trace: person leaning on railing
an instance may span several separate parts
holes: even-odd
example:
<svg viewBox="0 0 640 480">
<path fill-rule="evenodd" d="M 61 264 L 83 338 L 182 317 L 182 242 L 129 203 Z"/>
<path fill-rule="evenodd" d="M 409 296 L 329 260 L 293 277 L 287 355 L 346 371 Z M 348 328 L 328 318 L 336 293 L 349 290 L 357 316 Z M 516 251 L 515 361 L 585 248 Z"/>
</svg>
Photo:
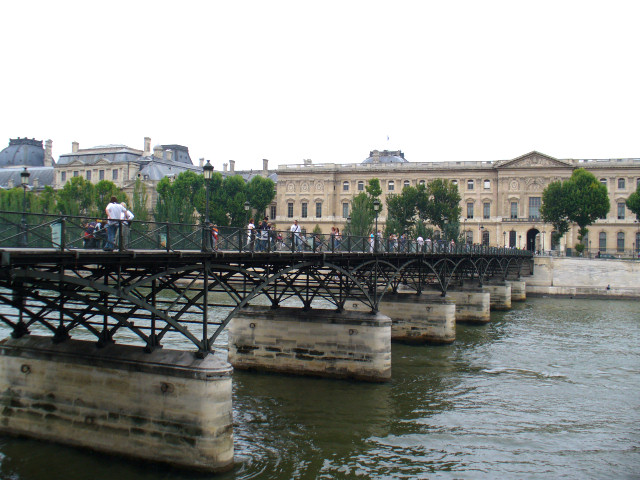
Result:
<svg viewBox="0 0 640 480">
<path fill-rule="evenodd" d="M 115 248 L 115 241 L 121 219 L 125 210 L 117 200 L 116 196 L 112 196 L 109 203 L 105 209 L 108 218 L 107 231 L 107 242 L 103 250 L 108 251 L 113 251 Z"/>
</svg>

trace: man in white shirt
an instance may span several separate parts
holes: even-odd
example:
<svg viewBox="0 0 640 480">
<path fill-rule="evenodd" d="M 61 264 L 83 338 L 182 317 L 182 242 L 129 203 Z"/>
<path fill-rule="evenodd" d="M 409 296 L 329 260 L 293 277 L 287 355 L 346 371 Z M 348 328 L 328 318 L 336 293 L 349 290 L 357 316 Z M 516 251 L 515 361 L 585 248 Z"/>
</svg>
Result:
<svg viewBox="0 0 640 480">
<path fill-rule="evenodd" d="M 125 202 L 122 202 L 121 205 L 123 207 L 123 211 L 121 216 L 121 220 L 123 220 L 122 225 L 122 232 L 123 248 L 128 248 L 130 239 L 130 227 L 131 223 L 130 222 L 134 219 L 134 215 L 131 211 L 127 209 L 127 206 Z"/>
<path fill-rule="evenodd" d="M 299 225 L 297 220 L 294 220 L 294 222 L 291 227 L 290 230 L 292 234 L 292 241 L 295 247 L 296 251 L 300 251 L 302 242 L 300 236 L 301 229 Z"/>
<path fill-rule="evenodd" d="M 118 230 L 119 224 L 123 214 L 124 210 L 121 204 L 117 200 L 116 196 L 112 196 L 109 203 L 105 209 L 108 218 L 107 231 L 107 241 L 103 250 L 108 251 L 113 251 L 115 248 L 115 240 Z"/>
</svg>

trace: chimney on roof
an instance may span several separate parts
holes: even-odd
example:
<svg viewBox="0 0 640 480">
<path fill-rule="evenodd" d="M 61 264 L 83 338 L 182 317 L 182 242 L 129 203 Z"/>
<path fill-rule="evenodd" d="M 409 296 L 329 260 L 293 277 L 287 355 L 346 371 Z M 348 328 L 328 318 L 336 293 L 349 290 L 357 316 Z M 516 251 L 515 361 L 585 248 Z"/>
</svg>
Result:
<svg viewBox="0 0 640 480">
<path fill-rule="evenodd" d="M 73 141 L 72 144 L 72 153 L 74 153 L 78 152 L 79 148 L 79 143 L 77 141 Z"/>
<path fill-rule="evenodd" d="M 229 160 L 230 170 L 231 173 L 235 172 L 235 160 Z"/>
<path fill-rule="evenodd" d="M 52 154 L 52 139 L 51 141 L 50 139 L 45 141 L 45 151 L 44 162 L 44 166 L 49 166 L 49 167 L 54 165 Z"/>
<path fill-rule="evenodd" d="M 168 149 L 165 151 L 166 155 L 166 160 L 171 161 L 173 160 L 173 151 L 170 149 Z"/>
<path fill-rule="evenodd" d="M 144 149 L 143 156 L 149 156 L 151 153 L 151 138 L 149 137 L 144 137 Z"/>
<path fill-rule="evenodd" d="M 202 158 L 199 158 L 199 166 L 202 168 L 204 165 L 204 160 L 206 159 Z"/>
<path fill-rule="evenodd" d="M 303 159 L 303 164 L 306 165 L 310 165 L 312 164 L 312 160 L 310 159 Z"/>
<path fill-rule="evenodd" d="M 227 170 L 227 166 L 229 165 L 225 162 L 224 164 L 223 162 L 223 172 L 226 172 Z"/>
<path fill-rule="evenodd" d="M 266 175 L 268 171 L 268 159 L 263 159 L 263 171 Z"/>
<path fill-rule="evenodd" d="M 160 145 L 156 145 L 154 148 L 153 152 L 153 156 L 157 158 L 162 158 L 163 156 L 163 151 L 161 146 Z"/>
</svg>

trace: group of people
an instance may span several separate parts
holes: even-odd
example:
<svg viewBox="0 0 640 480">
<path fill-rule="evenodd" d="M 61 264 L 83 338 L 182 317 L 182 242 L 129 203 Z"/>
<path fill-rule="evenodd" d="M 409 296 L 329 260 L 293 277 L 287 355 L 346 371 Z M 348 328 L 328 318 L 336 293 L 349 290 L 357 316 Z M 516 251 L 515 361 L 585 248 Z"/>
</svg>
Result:
<svg viewBox="0 0 640 480">
<path fill-rule="evenodd" d="M 116 248 L 117 242 L 118 230 L 122 224 L 122 244 L 124 249 L 128 248 L 130 239 L 130 228 L 131 222 L 134 218 L 134 214 L 128 209 L 125 202 L 118 203 L 116 196 L 112 196 L 109 203 L 105 209 L 107 220 L 99 220 L 89 222 L 84 225 L 84 248 L 90 249 L 95 248 L 101 248 L 105 251 L 112 251 Z"/>
<path fill-rule="evenodd" d="M 262 221 L 256 226 L 253 218 L 250 219 L 247 228 L 247 248 L 257 251 L 264 251 L 277 249 L 278 244 L 282 242 L 281 234 L 277 233 L 273 228 L 273 226 L 269 221 L 268 217 L 265 216 Z"/>
</svg>

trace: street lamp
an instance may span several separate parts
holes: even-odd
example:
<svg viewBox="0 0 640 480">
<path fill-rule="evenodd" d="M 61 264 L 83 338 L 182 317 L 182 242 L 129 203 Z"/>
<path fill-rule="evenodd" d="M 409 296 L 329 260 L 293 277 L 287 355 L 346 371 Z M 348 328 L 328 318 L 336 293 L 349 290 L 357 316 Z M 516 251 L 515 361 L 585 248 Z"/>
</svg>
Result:
<svg viewBox="0 0 640 480">
<path fill-rule="evenodd" d="M 374 251 L 377 252 L 378 250 L 378 217 L 380 206 L 380 201 L 376 198 L 373 203 L 373 207 L 375 212 L 375 222 L 374 243 Z"/>
<path fill-rule="evenodd" d="M 214 167 L 211 165 L 209 160 L 207 160 L 207 164 L 203 166 L 203 171 L 205 182 L 205 196 L 206 200 L 205 207 L 204 237 L 203 246 L 202 250 L 207 251 L 209 243 L 211 240 L 211 233 L 209 229 L 210 228 L 209 209 L 209 181 L 211 178 Z"/>
<path fill-rule="evenodd" d="M 482 225 L 481 224 L 479 228 L 480 232 L 480 236 L 479 243 L 481 245 L 485 244 L 483 242 L 483 232 L 485 227 Z"/>
<path fill-rule="evenodd" d="M 518 235 L 518 249 L 521 249 L 521 235 Z"/>
<path fill-rule="evenodd" d="M 469 243 L 467 235 L 467 229 L 466 225 L 467 219 L 466 217 L 464 220 L 464 243 L 467 244 Z"/>
<path fill-rule="evenodd" d="M 28 240 L 27 237 L 27 232 L 26 209 L 26 192 L 30 175 L 30 174 L 25 166 L 23 170 L 20 174 L 21 180 L 21 184 L 23 188 L 23 205 L 21 223 L 21 229 L 22 233 L 20 241 L 20 247 L 27 247 Z"/>
<path fill-rule="evenodd" d="M 506 239 L 506 231 L 503 231 L 503 242 L 504 248 L 507 248 Z"/>
</svg>

